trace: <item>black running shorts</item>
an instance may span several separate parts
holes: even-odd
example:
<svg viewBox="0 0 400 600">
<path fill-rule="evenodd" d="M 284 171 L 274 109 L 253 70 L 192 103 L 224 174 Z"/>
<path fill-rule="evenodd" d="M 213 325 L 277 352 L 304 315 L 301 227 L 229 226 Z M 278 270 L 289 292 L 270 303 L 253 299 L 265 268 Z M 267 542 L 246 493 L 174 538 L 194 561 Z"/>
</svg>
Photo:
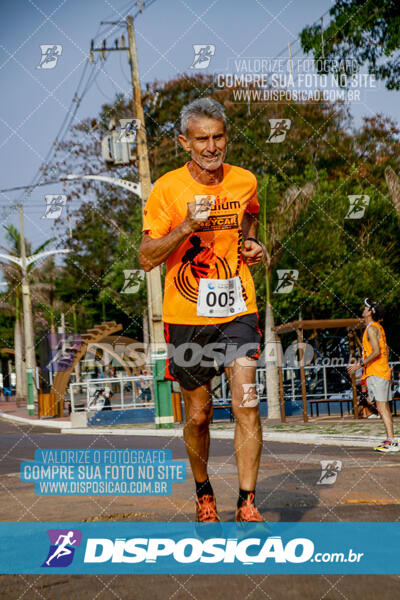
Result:
<svg viewBox="0 0 400 600">
<path fill-rule="evenodd" d="M 230 322 L 211 325 L 198 325 L 164 324 L 164 331 L 165 339 L 168 345 L 168 356 L 166 364 L 165 375 L 167 379 L 177 380 L 184 389 L 192 390 L 205 384 L 218 374 L 235 359 L 245 356 L 251 358 L 258 359 L 261 339 L 261 332 L 258 326 L 258 313 L 253 313 L 240 316 Z"/>
</svg>

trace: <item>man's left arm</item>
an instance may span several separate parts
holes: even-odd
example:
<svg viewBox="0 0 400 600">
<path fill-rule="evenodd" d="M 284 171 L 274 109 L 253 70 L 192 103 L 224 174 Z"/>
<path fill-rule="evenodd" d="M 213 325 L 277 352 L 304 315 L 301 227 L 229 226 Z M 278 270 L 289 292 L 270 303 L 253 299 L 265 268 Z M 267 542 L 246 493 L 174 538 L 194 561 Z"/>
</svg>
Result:
<svg viewBox="0 0 400 600">
<path fill-rule="evenodd" d="M 242 224 L 242 229 L 244 240 L 244 246 L 242 250 L 242 254 L 246 263 L 250 266 L 256 265 L 261 261 L 263 254 L 263 248 L 259 243 L 253 240 L 257 240 L 258 226 L 258 213 L 252 213 L 246 212 L 243 217 Z"/>
<path fill-rule="evenodd" d="M 372 352 L 364 359 L 360 362 L 349 366 L 347 370 L 351 374 L 355 373 L 360 367 L 364 367 L 368 364 L 372 362 L 380 356 L 381 350 L 380 352 L 379 340 L 380 334 L 378 329 L 374 326 L 370 326 L 367 331 L 367 336 L 372 348 Z"/>
</svg>

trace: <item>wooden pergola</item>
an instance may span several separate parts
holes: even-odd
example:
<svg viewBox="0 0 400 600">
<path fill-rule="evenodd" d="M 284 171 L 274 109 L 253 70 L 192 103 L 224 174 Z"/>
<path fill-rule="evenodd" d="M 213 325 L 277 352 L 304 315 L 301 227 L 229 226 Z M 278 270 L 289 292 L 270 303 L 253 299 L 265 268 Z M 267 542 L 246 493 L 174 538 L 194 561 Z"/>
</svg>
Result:
<svg viewBox="0 0 400 600">
<path fill-rule="evenodd" d="M 64 371 L 60 371 L 56 373 L 51 390 L 51 394 L 54 394 L 56 410 L 56 414 L 59 418 L 63 416 L 64 400 L 69 380 L 72 372 L 75 366 L 85 354 L 90 343 L 91 344 L 96 345 L 105 338 L 114 334 L 123 329 L 122 325 L 112 321 L 110 322 L 104 322 L 97 326 L 87 330 L 87 333 L 81 335 L 81 344 L 80 349 L 75 352 L 71 363 L 68 369 Z"/>
<path fill-rule="evenodd" d="M 303 417 L 304 423 L 308 422 L 308 413 L 304 361 L 304 354 L 302 346 L 303 342 L 303 330 L 322 330 L 329 329 L 346 328 L 348 332 L 350 352 L 350 358 L 354 357 L 354 330 L 364 326 L 364 320 L 360 318 L 345 318 L 343 319 L 333 319 L 303 320 L 293 321 L 273 328 L 279 347 L 281 346 L 280 336 L 287 333 L 297 332 L 297 340 L 300 346 L 299 351 L 300 376 L 302 395 Z M 281 415 L 282 423 L 286 421 L 284 394 L 283 376 L 280 351 L 278 353 L 278 366 L 280 385 L 280 399 Z M 358 419 L 357 402 L 357 394 L 354 373 L 351 377 L 352 387 L 352 397 L 354 418 Z"/>
</svg>

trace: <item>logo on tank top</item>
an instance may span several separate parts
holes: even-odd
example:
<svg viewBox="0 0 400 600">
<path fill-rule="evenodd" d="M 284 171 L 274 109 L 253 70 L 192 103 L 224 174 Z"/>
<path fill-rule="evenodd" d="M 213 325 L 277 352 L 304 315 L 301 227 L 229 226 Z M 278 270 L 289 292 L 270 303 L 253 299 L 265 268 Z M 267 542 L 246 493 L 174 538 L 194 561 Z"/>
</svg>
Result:
<svg viewBox="0 0 400 600">
<path fill-rule="evenodd" d="M 235 275 L 226 259 L 217 256 L 215 252 L 213 243 L 206 245 L 198 235 L 192 235 L 188 240 L 191 246 L 185 253 L 177 274 L 174 278 L 174 282 L 179 293 L 187 300 L 197 304 L 199 282 L 200 278 L 221 279 L 227 279 L 231 278 Z M 247 295 L 244 293 L 243 297 L 247 300 Z M 238 239 L 241 240 L 241 235 Z"/>
</svg>

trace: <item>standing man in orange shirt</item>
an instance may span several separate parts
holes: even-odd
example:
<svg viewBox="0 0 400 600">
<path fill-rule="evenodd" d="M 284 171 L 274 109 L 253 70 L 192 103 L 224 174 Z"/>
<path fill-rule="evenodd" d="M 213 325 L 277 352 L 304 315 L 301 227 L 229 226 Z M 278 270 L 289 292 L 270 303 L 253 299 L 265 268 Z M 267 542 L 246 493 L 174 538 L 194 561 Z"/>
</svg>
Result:
<svg viewBox="0 0 400 600">
<path fill-rule="evenodd" d="M 235 521 L 263 521 L 255 505 L 255 490 L 262 445 L 262 439 L 255 379 L 261 333 L 259 329 L 254 283 L 249 268 L 262 260 L 262 248 L 257 239 L 259 205 L 257 198 L 257 182 L 255 176 L 245 169 L 224 163 L 227 144 L 226 118 L 223 107 L 212 98 L 201 98 L 190 103 L 182 109 L 180 143 L 192 158 L 183 167 L 167 173 L 157 180 L 145 206 L 142 243 L 140 249 L 140 264 L 147 272 L 166 261 L 163 319 L 168 350 L 167 375 L 180 382 L 185 405 L 184 439 L 196 486 L 196 520 L 200 522 L 219 521 L 213 489 L 209 480 L 207 468 L 210 442 L 209 425 L 212 415 L 211 379 L 225 368 L 232 395 L 232 407 L 236 420 L 234 447 L 238 471 L 239 489 Z"/>
<path fill-rule="evenodd" d="M 387 439 L 373 449 L 383 452 L 399 452 L 399 445 L 394 438 L 393 421 L 389 403 L 391 399 L 391 371 L 388 360 L 388 349 L 386 341 L 385 331 L 379 321 L 383 319 L 383 307 L 367 297 L 364 302 L 365 306 L 362 315 L 366 324 L 362 342 L 363 350 L 362 360 L 348 367 L 349 374 L 355 373 L 362 366 L 364 370 L 363 378 L 366 378 L 369 398 L 370 402 L 375 399 L 378 411 L 382 418 L 386 429 Z"/>
</svg>

